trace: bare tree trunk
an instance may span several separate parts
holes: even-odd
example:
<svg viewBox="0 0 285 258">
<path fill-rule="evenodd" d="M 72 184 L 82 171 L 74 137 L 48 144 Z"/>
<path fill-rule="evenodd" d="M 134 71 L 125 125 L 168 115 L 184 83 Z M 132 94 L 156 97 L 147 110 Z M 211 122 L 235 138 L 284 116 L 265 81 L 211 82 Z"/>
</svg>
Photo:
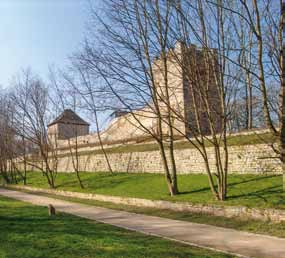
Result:
<svg viewBox="0 0 285 258">
<path fill-rule="evenodd" d="M 280 51 L 281 59 L 281 79 L 280 100 L 280 108 L 281 112 L 280 125 L 280 153 L 282 166 L 283 178 L 283 191 L 285 191 L 285 44 L 284 40 L 285 32 L 284 33 L 285 27 L 285 4 L 282 0 L 281 13 L 281 20 L 283 37 L 282 38 L 281 53 Z"/>
<path fill-rule="evenodd" d="M 95 117 L 96 131 L 100 146 L 102 152 L 103 152 L 108 168 L 109 172 L 113 174 L 113 170 L 107 153 L 104 147 L 104 144 L 102 140 L 101 135 L 98 119 L 96 107 L 95 108 L 94 106 L 93 111 Z M 93 102 L 94 104 L 94 101 L 92 97 Z"/>
<path fill-rule="evenodd" d="M 71 157 L 72 161 L 73 168 L 76 174 L 77 179 L 81 189 L 84 189 L 84 186 L 81 179 L 79 169 L 79 163 L 78 146 L 78 138 L 77 133 L 76 131 L 75 141 L 75 145 L 72 145 L 70 141 L 70 137 L 68 140 L 68 143 Z M 75 150 L 73 153 L 72 149 L 74 146 Z M 73 130 L 77 130 L 76 128 Z"/>
<path fill-rule="evenodd" d="M 269 107 L 267 90 L 265 80 L 263 58 L 263 48 L 264 50 L 263 43 L 263 38 L 261 28 L 261 22 L 257 0 L 252 0 L 254 8 L 254 10 L 256 14 L 256 20 L 255 33 L 258 43 L 258 53 L 257 60 L 259 68 L 259 79 L 260 83 L 261 91 L 263 95 L 263 110 L 267 127 L 275 134 L 277 133 L 276 129 L 273 124 L 270 113 Z"/>
</svg>

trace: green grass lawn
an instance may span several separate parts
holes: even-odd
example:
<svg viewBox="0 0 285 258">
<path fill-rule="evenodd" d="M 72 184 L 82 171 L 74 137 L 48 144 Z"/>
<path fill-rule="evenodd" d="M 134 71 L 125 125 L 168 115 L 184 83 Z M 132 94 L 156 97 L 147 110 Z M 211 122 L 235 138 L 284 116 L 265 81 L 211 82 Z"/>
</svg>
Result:
<svg viewBox="0 0 285 258">
<path fill-rule="evenodd" d="M 29 204 L 2 197 L 0 197 L 0 258 L 38 258 L 52 257 L 57 258 L 64 257 L 68 258 L 106 257 L 215 257 L 220 258 L 232 256 L 219 253 L 174 242 L 121 229 L 108 225 L 91 221 L 70 215 L 64 214 L 60 214 L 55 217 L 49 217 L 47 214 L 47 208 L 34 206 Z"/>
<path fill-rule="evenodd" d="M 285 209 L 285 195 L 282 191 L 282 177 L 274 175 L 229 175 L 228 200 L 222 203 L 215 200 L 210 191 L 208 184 L 207 176 L 202 174 L 190 175 L 180 175 L 178 178 L 180 194 L 176 196 L 172 197 L 168 194 L 164 176 L 160 174 L 139 174 L 119 173 L 115 174 L 103 173 L 81 173 L 85 189 L 80 189 L 74 173 L 59 173 L 56 180 L 57 189 L 64 190 L 102 194 L 118 196 L 143 198 L 157 200 L 182 201 L 188 201 L 194 203 L 228 205 L 239 205 L 251 207 L 266 208 L 272 208 Z M 46 178 L 40 173 L 32 172 L 28 174 L 28 185 L 37 187 L 48 188 Z"/>
</svg>

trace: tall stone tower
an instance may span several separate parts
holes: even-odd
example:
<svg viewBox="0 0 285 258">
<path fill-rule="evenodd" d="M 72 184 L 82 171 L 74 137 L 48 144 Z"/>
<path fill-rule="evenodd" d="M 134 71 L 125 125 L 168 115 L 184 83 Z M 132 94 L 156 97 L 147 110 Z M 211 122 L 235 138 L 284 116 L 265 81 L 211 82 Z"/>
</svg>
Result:
<svg viewBox="0 0 285 258">
<path fill-rule="evenodd" d="M 175 47 L 167 53 L 167 76 L 165 76 L 165 67 L 161 58 L 157 58 L 153 64 L 153 70 L 155 79 L 155 83 L 158 94 L 160 110 L 167 117 L 167 106 L 171 105 L 171 117 L 175 130 L 175 135 L 185 135 L 191 136 L 200 132 L 204 135 L 209 135 L 211 131 L 210 132 L 209 114 L 211 118 L 216 132 L 220 132 L 221 116 L 221 103 L 217 78 L 219 70 L 218 60 L 216 51 L 197 47 L 194 45 L 187 46 L 179 41 Z M 168 126 L 164 123 L 163 128 L 164 134 L 168 135 Z M 169 98 L 169 103 L 165 102 Z"/>
</svg>

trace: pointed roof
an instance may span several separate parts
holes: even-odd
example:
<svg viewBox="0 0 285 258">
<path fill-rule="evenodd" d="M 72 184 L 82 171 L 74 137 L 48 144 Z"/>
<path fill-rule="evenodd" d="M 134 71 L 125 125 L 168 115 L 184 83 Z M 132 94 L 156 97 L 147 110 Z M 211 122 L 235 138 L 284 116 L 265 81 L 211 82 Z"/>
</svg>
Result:
<svg viewBox="0 0 285 258">
<path fill-rule="evenodd" d="M 60 123 L 68 124 L 83 125 L 89 126 L 89 124 L 80 117 L 73 111 L 70 109 L 65 109 L 62 113 L 62 114 L 58 116 L 55 120 L 48 125 L 48 127 L 55 124 Z"/>
</svg>

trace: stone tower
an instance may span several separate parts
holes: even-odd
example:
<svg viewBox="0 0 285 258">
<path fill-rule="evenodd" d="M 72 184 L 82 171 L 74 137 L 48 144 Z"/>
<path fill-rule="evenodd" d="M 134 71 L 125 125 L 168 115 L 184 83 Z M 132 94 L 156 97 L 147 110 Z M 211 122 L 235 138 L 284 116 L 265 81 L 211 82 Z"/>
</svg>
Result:
<svg viewBox="0 0 285 258">
<path fill-rule="evenodd" d="M 220 132 L 221 112 L 221 104 L 219 90 L 216 81 L 216 76 L 219 70 L 217 54 L 215 50 L 199 48 L 194 45 L 186 46 L 182 43 L 178 42 L 174 49 L 170 50 L 167 55 L 167 80 L 169 100 L 171 108 L 174 112 L 172 112 L 172 119 L 175 129 L 175 135 L 185 134 L 190 136 L 197 132 L 201 131 L 203 135 L 210 135 L 210 124 L 207 115 L 207 111 L 210 112 L 216 132 Z M 156 87 L 158 90 L 160 110 L 165 114 L 167 114 L 166 92 L 164 70 L 161 58 L 157 58 L 153 64 L 153 69 Z M 166 123 L 163 130 L 165 134 L 168 135 L 168 128 Z M 208 98 L 208 111 L 205 103 L 204 98 Z M 197 130 L 198 125 L 200 125 L 201 130 Z M 206 51 L 212 51 L 207 53 Z"/>
<path fill-rule="evenodd" d="M 59 116 L 52 122 L 48 125 L 48 133 L 49 139 L 53 140 L 54 143 L 57 140 L 64 140 L 79 136 L 86 135 L 90 134 L 89 133 L 89 123 L 88 123 L 81 118 L 74 112 L 70 109 L 65 109 L 67 110 L 64 110 L 60 116 Z"/>
</svg>

